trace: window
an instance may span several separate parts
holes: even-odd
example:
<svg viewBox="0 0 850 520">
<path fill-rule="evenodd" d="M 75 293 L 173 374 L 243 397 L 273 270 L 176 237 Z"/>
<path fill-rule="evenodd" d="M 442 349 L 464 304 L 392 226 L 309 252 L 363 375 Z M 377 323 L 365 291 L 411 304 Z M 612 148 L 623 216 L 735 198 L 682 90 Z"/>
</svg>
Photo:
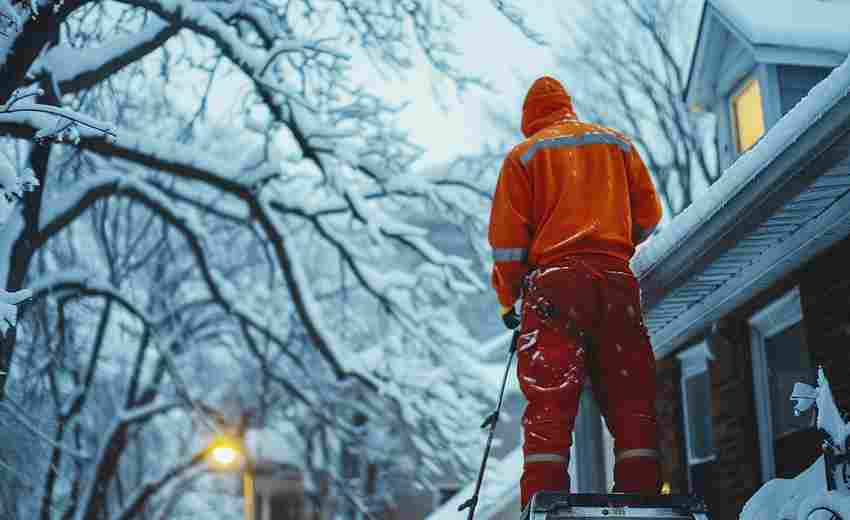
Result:
<svg viewBox="0 0 850 520">
<path fill-rule="evenodd" d="M 752 147 L 765 132 L 761 89 L 758 80 L 752 77 L 746 81 L 743 86 L 732 98 L 732 112 L 737 141 L 738 152 L 742 153 Z"/>
<path fill-rule="evenodd" d="M 769 394 L 771 405 L 771 418 L 774 438 L 778 438 L 808 427 L 811 421 L 811 410 L 799 416 L 795 416 L 789 398 L 796 382 L 805 382 L 812 385 L 816 383 L 814 370 L 805 345 L 804 330 L 800 322 L 784 330 L 764 339 L 769 385 Z"/>
<path fill-rule="evenodd" d="M 684 351 L 677 356 L 681 364 L 681 385 L 688 471 L 690 492 L 704 496 L 710 483 L 709 475 L 706 464 L 715 459 L 713 436 L 711 385 L 710 375 L 708 369 L 708 361 L 713 358 L 706 341 Z"/>
<path fill-rule="evenodd" d="M 813 415 L 812 409 L 798 417 L 794 415 L 790 395 L 796 382 L 816 383 L 816 374 L 806 344 L 798 289 L 795 288 L 757 313 L 750 319 L 754 385 L 762 467 L 762 477 L 765 482 L 775 477 L 777 467 L 775 443 L 792 434 L 810 428 Z"/>
</svg>

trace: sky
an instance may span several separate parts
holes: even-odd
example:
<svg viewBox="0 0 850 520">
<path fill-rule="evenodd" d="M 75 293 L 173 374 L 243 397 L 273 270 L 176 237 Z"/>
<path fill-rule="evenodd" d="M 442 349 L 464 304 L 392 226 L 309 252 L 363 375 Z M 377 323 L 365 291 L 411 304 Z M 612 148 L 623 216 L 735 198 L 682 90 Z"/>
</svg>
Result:
<svg viewBox="0 0 850 520">
<path fill-rule="evenodd" d="M 443 97 L 448 110 L 443 110 L 431 91 L 432 79 L 436 74 L 423 59 L 409 73 L 406 81 L 390 81 L 373 75 L 365 81 L 368 88 L 386 95 L 388 100 L 397 101 L 410 100 L 411 104 L 400 116 L 401 125 L 409 130 L 413 141 L 427 149 L 420 162 L 422 166 L 447 162 L 460 154 L 476 153 L 496 130 L 489 121 L 487 105 L 498 107 L 503 104 L 510 113 L 517 113 L 525 93 L 534 77 L 555 73 L 555 57 L 551 48 L 542 47 L 529 40 L 486 0 L 477 0 L 465 3 L 466 17 L 457 24 L 454 42 L 461 54 L 455 61 L 459 68 L 481 76 L 492 83 L 497 92 L 489 93 L 474 87 L 459 95 L 450 88 Z M 581 0 L 538 0 L 534 2 L 517 2 L 523 5 L 534 5 L 525 9 L 526 19 L 533 28 L 541 33 L 554 48 L 560 42 L 558 17 L 568 15 L 565 5 L 580 8 Z"/>
<path fill-rule="evenodd" d="M 557 78 L 556 52 L 567 44 L 560 21 L 568 17 L 580 16 L 587 1 L 611 1 L 607 0 L 515 0 L 513 5 L 521 5 L 528 24 L 545 38 L 549 45 L 541 46 L 531 41 L 493 7 L 491 0 L 470 0 L 462 3 L 466 15 L 456 22 L 451 41 L 460 53 L 453 61 L 454 66 L 489 81 L 494 90 L 489 92 L 477 87 L 470 87 L 462 93 L 456 91 L 421 55 L 412 68 L 404 72 L 404 77 L 378 74 L 368 61 L 354 52 L 352 77 L 367 90 L 395 104 L 409 103 L 399 118 L 400 125 L 410 133 L 411 140 L 425 150 L 416 167 L 423 169 L 448 162 L 460 155 L 478 153 L 486 142 L 493 142 L 506 135 L 492 123 L 488 109 L 504 110 L 509 117 L 518 117 L 522 101 L 533 80 L 543 75 L 551 75 Z M 210 107 L 224 122 L 233 116 L 229 112 L 234 106 L 232 84 L 221 81 Z M 702 0 L 680 0 L 686 3 L 693 3 L 695 14 Z M 434 94 L 435 81 L 439 82 L 439 100 Z"/>
<path fill-rule="evenodd" d="M 446 88 L 443 97 L 449 110 L 443 110 L 431 91 L 432 79 L 436 74 L 422 58 L 407 75 L 407 79 L 391 81 L 373 74 L 364 77 L 366 87 L 394 102 L 410 100 L 410 106 L 401 114 L 400 123 L 410 132 L 412 140 L 426 149 L 419 166 L 424 167 L 447 162 L 461 154 L 475 154 L 485 142 L 500 134 L 491 122 L 487 107 L 502 108 L 509 114 L 518 114 L 524 96 L 534 79 L 543 75 L 558 77 L 555 53 L 567 44 L 560 20 L 580 15 L 587 1 L 610 1 L 605 0 L 530 0 L 513 2 L 522 6 L 528 24 L 543 35 L 550 46 L 542 47 L 529 40 L 486 0 L 465 1 L 466 16 L 457 24 L 453 41 L 461 54 L 455 61 L 459 68 L 480 76 L 491 82 L 496 91 L 492 93 L 474 87 L 461 94 Z M 702 0 L 680 0 L 693 5 L 693 30 L 696 26 Z"/>
</svg>

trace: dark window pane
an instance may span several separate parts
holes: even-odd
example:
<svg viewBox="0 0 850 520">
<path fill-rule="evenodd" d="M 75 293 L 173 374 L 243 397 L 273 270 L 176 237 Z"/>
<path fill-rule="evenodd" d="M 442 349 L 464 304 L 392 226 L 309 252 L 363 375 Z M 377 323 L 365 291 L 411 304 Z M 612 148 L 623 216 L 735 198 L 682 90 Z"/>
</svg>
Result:
<svg viewBox="0 0 850 520">
<path fill-rule="evenodd" d="M 814 385 L 816 381 L 816 372 L 812 364 L 805 342 L 803 324 L 799 323 L 765 339 L 765 343 L 773 429 L 776 438 L 808 427 L 811 421 L 812 409 L 798 417 L 793 414 L 793 403 L 790 398 L 795 383 L 802 382 Z"/>
<path fill-rule="evenodd" d="M 697 375 L 690 376 L 685 379 L 685 386 L 687 403 L 686 416 L 689 423 L 691 458 L 702 459 L 713 455 L 711 396 L 710 378 L 708 372 L 703 372 Z"/>
<path fill-rule="evenodd" d="M 813 464 L 822 453 L 821 448 L 822 438 L 816 428 L 812 427 L 787 434 L 774 441 L 775 465 L 777 478 L 793 478 L 799 475 L 806 469 Z"/>
</svg>

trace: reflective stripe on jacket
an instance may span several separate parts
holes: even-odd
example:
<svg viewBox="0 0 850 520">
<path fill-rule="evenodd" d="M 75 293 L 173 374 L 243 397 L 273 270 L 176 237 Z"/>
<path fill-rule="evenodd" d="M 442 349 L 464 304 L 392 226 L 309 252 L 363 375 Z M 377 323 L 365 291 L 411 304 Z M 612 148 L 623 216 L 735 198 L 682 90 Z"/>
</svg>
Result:
<svg viewBox="0 0 850 520">
<path fill-rule="evenodd" d="M 493 252 L 494 265 L 492 282 L 502 306 L 512 305 L 519 296 L 522 278 L 530 268 L 554 264 L 568 255 L 579 253 L 602 253 L 629 260 L 634 253 L 635 246 L 661 219 L 661 205 L 649 173 L 634 146 L 618 131 L 576 120 L 567 91 L 553 78 L 541 78 L 532 85 L 524 103 L 522 127 L 527 139 L 512 149 L 503 162 L 492 204 L 488 236 Z"/>
</svg>

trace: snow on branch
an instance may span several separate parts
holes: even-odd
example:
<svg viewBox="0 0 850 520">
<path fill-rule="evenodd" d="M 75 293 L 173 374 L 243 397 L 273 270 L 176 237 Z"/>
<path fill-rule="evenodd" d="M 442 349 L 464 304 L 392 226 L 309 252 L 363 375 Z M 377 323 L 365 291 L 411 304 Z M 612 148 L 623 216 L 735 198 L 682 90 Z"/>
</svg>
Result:
<svg viewBox="0 0 850 520">
<path fill-rule="evenodd" d="M 276 34 L 276 45 L 271 51 L 254 47 L 245 42 L 234 27 L 226 23 L 216 12 L 205 4 L 188 0 L 121 0 L 125 3 L 146 8 L 172 23 L 176 23 L 191 29 L 197 33 L 213 39 L 232 62 L 240 67 L 251 79 L 269 82 L 264 76 L 271 62 L 283 54 L 295 52 L 301 53 L 314 52 L 348 60 L 348 54 L 336 50 L 318 40 L 286 38 L 279 30 Z M 270 81 L 269 85 L 286 92 L 290 89 Z"/>
<path fill-rule="evenodd" d="M 65 140 L 78 144 L 81 137 L 104 137 L 109 140 L 113 140 L 117 137 L 111 125 L 75 111 L 59 107 L 22 101 L 41 94 L 40 90 L 27 93 L 16 93 L 9 102 L 0 106 L 0 127 L 11 125 L 27 126 L 35 129 L 34 139 L 38 141 L 57 140 L 61 141 Z"/>
<path fill-rule="evenodd" d="M 52 47 L 33 64 L 28 74 L 30 77 L 37 78 L 48 75 L 59 84 L 62 93 L 73 93 L 95 85 L 111 75 L 158 49 L 171 37 L 178 32 L 180 26 L 153 17 L 138 33 L 115 38 L 98 48 L 74 48 L 67 45 L 59 45 Z"/>
<path fill-rule="evenodd" d="M 9 328 L 14 327 L 17 322 L 18 309 L 17 305 L 32 297 L 32 290 L 21 290 L 10 292 L 0 289 L 0 334 L 5 335 Z"/>
</svg>

